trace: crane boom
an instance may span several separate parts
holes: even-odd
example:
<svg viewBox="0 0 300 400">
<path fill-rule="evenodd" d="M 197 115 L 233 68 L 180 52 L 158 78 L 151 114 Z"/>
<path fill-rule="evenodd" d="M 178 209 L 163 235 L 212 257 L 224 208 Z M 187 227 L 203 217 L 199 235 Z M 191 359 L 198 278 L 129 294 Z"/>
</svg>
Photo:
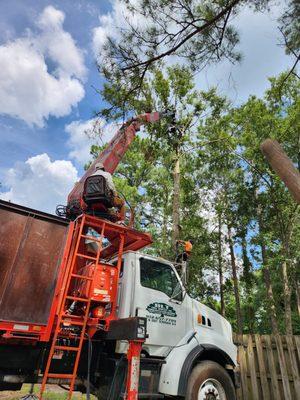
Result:
<svg viewBox="0 0 300 400">
<path fill-rule="evenodd" d="M 155 112 L 138 115 L 126 122 L 125 122 L 108 144 L 105 149 L 101 152 L 69 194 L 68 199 L 68 206 L 80 202 L 82 197 L 85 180 L 94 173 L 96 164 L 100 162 L 103 164 L 106 171 L 112 174 L 116 169 L 141 126 L 147 123 L 157 122 L 161 117 L 163 113 Z"/>
</svg>

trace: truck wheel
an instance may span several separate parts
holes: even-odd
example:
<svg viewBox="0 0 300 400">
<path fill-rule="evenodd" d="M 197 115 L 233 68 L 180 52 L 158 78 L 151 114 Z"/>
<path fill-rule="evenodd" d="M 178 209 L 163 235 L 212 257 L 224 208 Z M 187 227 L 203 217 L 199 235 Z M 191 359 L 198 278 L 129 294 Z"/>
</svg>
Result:
<svg viewBox="0 0 300 400">
<path fill-rule="evenodd" d="M 225 369 L 217 363 L 212 361 L 201 361 L 193 370 L 189 378 L 187 389 L 186 400 L 235 400 L 236 398 L 234 385 L 229 375 Z"/>
</svg>

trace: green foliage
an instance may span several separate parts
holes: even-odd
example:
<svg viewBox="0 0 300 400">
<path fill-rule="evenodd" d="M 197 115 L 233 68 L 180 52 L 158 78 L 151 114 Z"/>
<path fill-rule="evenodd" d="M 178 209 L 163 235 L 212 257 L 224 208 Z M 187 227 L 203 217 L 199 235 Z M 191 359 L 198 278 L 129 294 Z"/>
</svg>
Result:
<svg viewBox="0 0 300 400">
<path fill-rule="evenodd" d="M 144 83 L 142 97 L 127 100 L 127 111 L 137 113 L 157 109 L 170 109 L 176 111 L 175 120 L 167 119 L 157 124 L 147 126 L 143 135 L 136 138 L 116 171 L 115 180 L 117 188 L 135 214 L 135 227 L 151 232 L 154 242 L 148 253 L 173 258 L 171 239 L 174 215 L 174 159 L 180 158 L 179 216 L 179 234 L 181 239 L 193 239 L 195 243 L 189 266 L 189 276 L 188 290 L 195 297 L 220 312 L 220 287 L 219 282 L 220 262 L 224 278 L 225 315 L 237 330 L 236 313 L 237 304 L 234 292 L 233 267 L 229 252 L 228 229 L 232 235 L 238 279 L 238 292 L 244 332 L 271 333 L 272 329 L 270 318 L 270 299 L 265 282 L 265 270 L 269 271 L 278 323 L 281 333 L 286 330 L 285 311 L 286 295 L 282 275 L 283 262 L 287 263 L 294 334 L 300 332 L 300 324 L 297 308 L 296 288 L 300 278 L 300 234 L 299 211 L 284 185 L 269 167 L 259 148 L 263 140 L 269 137 L 276 138 L 296 165 L 300 165 L 300 118 L 299 81 L 292 76 L 282 85 L 285 74 L 270 79 L 270 86 L 262 100 L 253 96 L 240 106 L 234 109 L 225 97 L 220 96 L 214 87 L 206 92 L 195 90 L 191 71 L 186 67 L 175 66 L 165 71 L 153 71 L 152 77 Z M 118 93 L 107 86 L 105 90 L 105 100 L 120 110 Z M 221 235 L 218 234 L 218 218 L 221 218 Z M 107 115 L 119 117 L 110 110 Z M 96 155 L 98 149 L 92 148 L 92 154 Z"/>
<path fill-rule="evenodd" d="M 199 129 L 199 135 L 204 138 L 209 137 L 209 144 L 199 151 L 199 156 L 202 166 L 201 175 L 205 177 L 207 187 L 215 193 L 215 203 L 221 202 L 221 206 L 224 222 L 231 225 L 235 233 L 235 242 L 242 252 L 240 256 L 240 289 L 245 332 L 271 332 L 265 283 L 261 274 L 257 272 L 269 267 L 280 331 L 285 331 L 285 313 L 284 300 L 288 295 L 283 285 L 282 266 L 285 261 L 288 266 L 288 281 L 291 297 L 294 332 L 298 332 L 300 323 L 299 318 L 296 313 L 296 303 L 295 290 L 297 283 L 295 276 L 298 263 L 299 211 L 284 185 L 270 168 L 263 157 L 259 147 L 263 140 L 269 137 L 277 139 L 295 164 L 299 166 L 299 117 L 300 105 L 299 100 L 300 84 L 296 78 L 290 78 L 286 85 L 282 87 L 283 74 L 277 78 L 270 79 L 271 86 L 262 100 L 252 97 L 239 108 L 230 110 L 213 121 L 209 118 Z M 262 245 L 266 247 L 265 261 L 261 258 Z M 259 228 L 258 209 L 262 210 L 262 221 Z M 229 313 L 229 317 L 235 324 L 235 318 Z"/>
</svg>

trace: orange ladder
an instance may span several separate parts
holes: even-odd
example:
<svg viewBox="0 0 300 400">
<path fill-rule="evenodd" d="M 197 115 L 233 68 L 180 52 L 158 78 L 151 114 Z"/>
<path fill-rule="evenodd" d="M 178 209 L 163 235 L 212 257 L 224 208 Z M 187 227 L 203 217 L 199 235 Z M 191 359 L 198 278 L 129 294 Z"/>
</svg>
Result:
<svg viewBox="0 0 300 400">
<path fill-rule="evenodd" d="M 70 259 L 66 266 L 66 270 L 64 282 L 62 288 L 61 300 L 58 306 L 58 310 L 57 321 L 52 343 L 42 381 L 39 399 L 41 399 L 45 390 L 47 382 L 49 378 L 66 379 L 70 381 L 70 386 L 68 395 L 68 399 L 71 399 L 77 374 L 77 371 L 89 316 L 91 301 L 93 284 L 95 276 L 96 267 L 99 262 L 102 249 L 102 241 L 104 236 L 105 222 L 102 227 L 100 238 L 91 237 L 86 234 L 85 229 L 88 225 L 85 215 L 78 217 L 76 224 L 78 229 L 74 231 L 75 246 L 73 254 L 70 254 Z M 54 354 L 58 351 L 70 351 L 76 354 L 73 366 L 73 370 L 71 374 L 51 373 L 50 369 Z M 58 338 L 65 338 L 65 328 L 76 327 L 80 330 L 80 334 L 76 338 L 79 345 L 61 345 L 57 344 Z M 88 297 L 78 297 L 71 292 L 72 286 L 71 284 L 73 279 L 83 281 L 87 281 Z M 82 275 L 78 273 L 77 268 L 79 259 L 85 259 L 93 262 L 89 275 Z M 96 257 L 84 254 L 85 240 L 91 239 L 91 241 L 99 243 Z M 82 305 L 82 315 L 75 315 L 66 313 L 70 300 Z"/>
</svg>

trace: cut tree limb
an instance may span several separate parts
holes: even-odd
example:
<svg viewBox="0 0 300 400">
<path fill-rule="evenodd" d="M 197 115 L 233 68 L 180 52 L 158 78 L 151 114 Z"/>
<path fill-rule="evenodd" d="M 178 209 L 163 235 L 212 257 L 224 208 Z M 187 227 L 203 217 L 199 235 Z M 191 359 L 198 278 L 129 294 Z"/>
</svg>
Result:
<svg viewBox="0 0 300 400">
<path fill-rule="evenodd" d="M 281 179 L 285 184 L 291 194 L 297 203 L 300 204 L 300 174 L 282 148 L 279 143 L 275 140 L 270 139 L 266 139 L 260 146 L 262 152 L 276 173 Z"/>
</svg>

